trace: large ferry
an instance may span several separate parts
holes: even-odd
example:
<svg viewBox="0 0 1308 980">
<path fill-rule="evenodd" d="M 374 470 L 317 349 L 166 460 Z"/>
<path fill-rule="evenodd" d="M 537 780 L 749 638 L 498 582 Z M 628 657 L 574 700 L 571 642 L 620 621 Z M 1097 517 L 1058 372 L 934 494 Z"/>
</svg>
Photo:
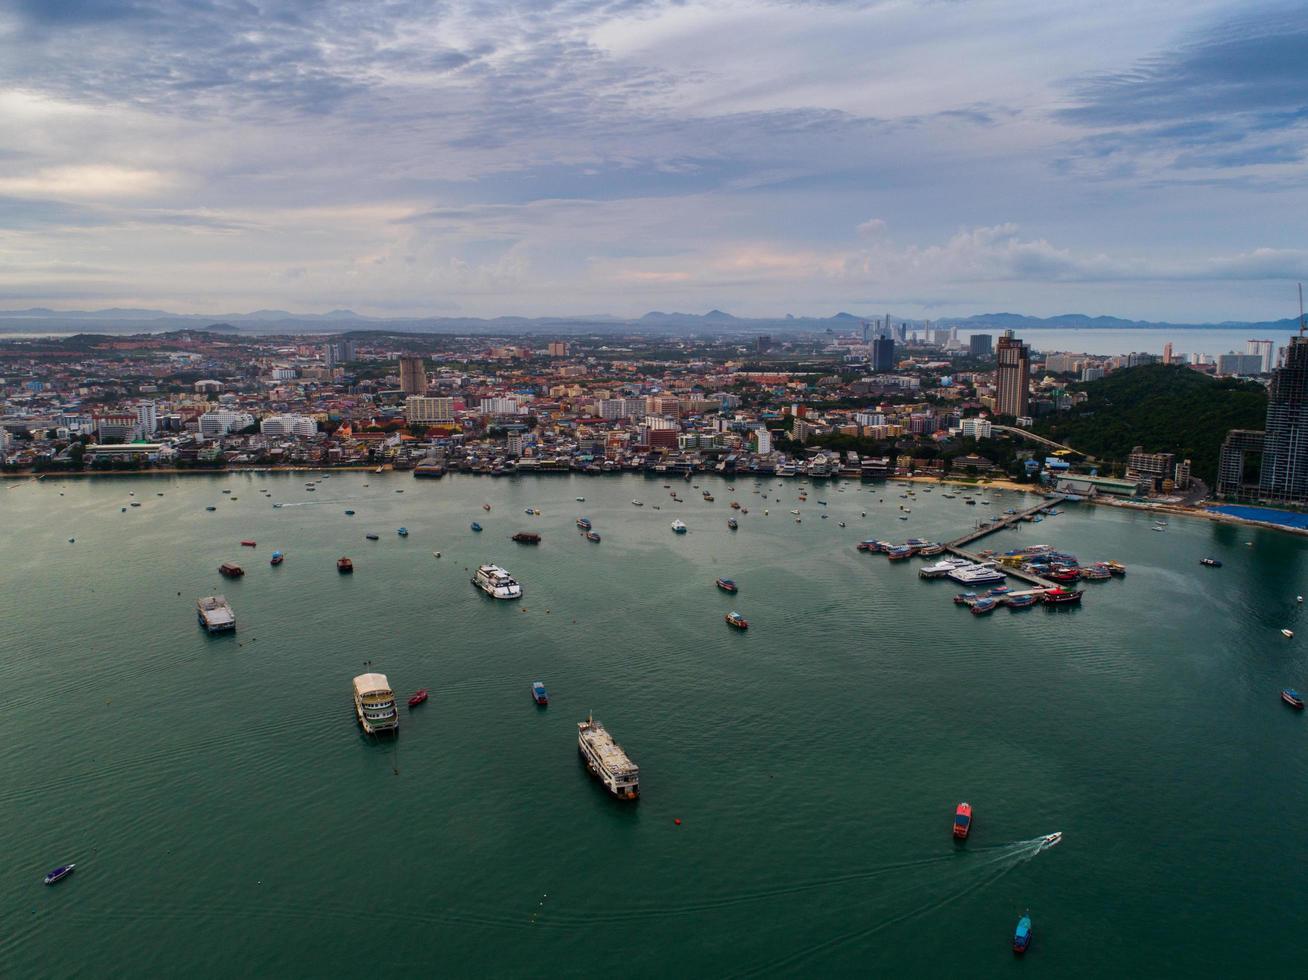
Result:
<svg viewBox="0 0 1308 980">
<path fill-rule="evenodd" d="M 612 738 L 600 722 L 588 717 L 587 721 L 578 723 L 579 735 L 578 744 L 580 753 L 592 775 L 599 779 L 611 794 L 621 799 L 636 800 L 639 795 L 639 768 Z"/>
<path fill-rule="evenodd" d="M 520 584 L 502 567 L 492 564 L 485 564 L 478 567 L 472 582 L 487 594 L 497 599 L 520 599 L 523 593 Z"/>
<path fill-rule="evenodd" d="M 197 599 L 197 614 L 200 625 L 204 626 L 209 633 L 213 633 L 236 630 L 236 621 L 233 610 L 224 596 L 211 596 Z"/>
<path fill-rule="evenodd" d="M 394 695 L 386 675 L 377 673 L 367 673 L 354 677 L 353 682 L 353 697 L 358 721 L 366 734 L 376 734 L 384 732 L 394 732 L 398 730 L 398 713 Z"/>
</svg>

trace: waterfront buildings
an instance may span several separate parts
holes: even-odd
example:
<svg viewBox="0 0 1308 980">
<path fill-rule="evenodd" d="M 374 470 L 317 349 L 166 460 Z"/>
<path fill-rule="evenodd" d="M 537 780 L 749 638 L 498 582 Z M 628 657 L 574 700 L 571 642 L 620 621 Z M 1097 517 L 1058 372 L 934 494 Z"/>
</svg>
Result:
<svg viewBox="0 0 1308 980">
<path fill-rule="evenodd" d="M 1269 388 L 1265 427 L 1264 431 L 1234 430 L 1228 433 L 1220 454 L 1217 492 L 1224 496 L 1251 498 L 1270 503 L 1308 504 L 1308 336 L 1292 337 L 1284 352 L 1282 365 L 1273 371 Z M 1251 480 L 1252 463 L 1257 463 L 1258 475 L 1256 483 Z"/>
<path fill-rule="evenodd" d="M 1001 416 L 1022 417 L 1030 415 L 1030 348 L 1013 336 L 1013 331 L 1007 330 L 999 339 L 996 355 L 997 362 L 995 408 L 997 414 Z"/>
</svg>

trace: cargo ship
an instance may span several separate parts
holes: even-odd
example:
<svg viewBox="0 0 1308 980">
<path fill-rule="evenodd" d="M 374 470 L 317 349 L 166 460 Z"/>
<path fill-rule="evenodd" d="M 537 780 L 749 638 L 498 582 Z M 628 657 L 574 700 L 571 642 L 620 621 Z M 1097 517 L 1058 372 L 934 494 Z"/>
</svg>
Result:
<svg viewBox="0 0 1308 980">
<path fill-rule="evenodd" d="M 609 734 L 602 724 L 590 717 L 585 721 L 578 723 L 579 734 L 578 741 L 579 751 L 590 773 L 602 783 L 608 792 L 619 799 L 636 800 L 639 796 L 639 768 Z"/>
<path fill-rule="evenodd" d="M 236 630 L 236 621 L 233 611 L 225 596 L 214 596 L 204 597 L 197 600 L 197 615 L 199 623 L 210 633 L 215 633 Z"/>
<path fill-rule="evenodd" d="M 397 732 L 399 717 L 393 692 L 385 675 L 377 673 L 367 673 L 354 677 L 353 682 L 353 697 L 356 715 L 360 725 L 366 734 L 378 734 L 386 732 Z"/>
</svg>

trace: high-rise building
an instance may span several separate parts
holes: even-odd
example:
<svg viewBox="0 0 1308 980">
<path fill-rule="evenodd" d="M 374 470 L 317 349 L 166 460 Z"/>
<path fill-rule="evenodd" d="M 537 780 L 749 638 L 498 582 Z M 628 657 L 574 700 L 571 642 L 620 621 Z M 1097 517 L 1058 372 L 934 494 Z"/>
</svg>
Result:
<svg viewBox="0 0 1308 980">
<path fill-rule="evenodd" d="M 992 353 L 992 336 L 988 334 L 969 335 L 969 352 L 972 357 L 989 357 Z"/>
<path fill-rule="evenodd" d="M 340 340 L 326 344 L 324 350 L 324 361 L 326 366 L 330 368 L 356 359 L 356 350 L 354 341 L 348 340 Z"/>
<path fill-rule="evenodd" d="M 772 345 L 772 339 L 770 335 L 761 335 L 756 338 L 756 352 L 764 352 L 770 349 Z"/>
<path fill-rule="evenodd" d="M 411 423 L 429 423 L 450 422 L 454 421 L 453 397 L 440 397 L 408 396 L 405 401 L 405 419 Z"/>
<path fill-rule="evenodd" d="M 1259 356 L 1261 360 L 1261 373 L 1269 373 L 1273 370 L 1274 344 L 1272 340 L 1251 339 L 1246 342 L 1246 354 Z"/>
<path fill-rule="evenodd" d="M 559 341 L 551 341 L 548 346 L 548 354 L 552 357 L 566 357 L 568 354 L 568 343 Z"/>
<path fill-rule="evenodd" d="M 402 392 L 406 395 L 425 395 L 427 384 L 424 360 L 418 356 L 401 356 L 399 360 L 400 374 L 400 385 Z"/>
<path fill-rule="evenodd" d="M 1293 336 L 1284 354 L 1284 364 L 1273 372 L 1269 392 L 1259 485 L 1260 497 L 1273 501 L 1295 503 L 1308 502 L 1308 336 Z"/>
<path fill-rule="evenodd" d="M 1164 344 L 1162 358 L 1162 364 L 1169 365 L 1173 363 L 1173 344 L 1169 341 Z"/>
<path fill-rule="evenodd" d="M 895 363 L 894 351 L 896 342 L 890 337 L 880 337 L 874 340 L 872 347 L 872 367 L 875 372 L 894 371 Z"/>
<path fill-rule="evenodd" d="M 1136 446 L 1129 455 L 1126 474 L 1127 478 L 1148 482 L 1152 491 L 1161 490 L 1164 481 L 1173 479 L 1176 465 L 1174 453 L 1148 453 L 1140 446 Z"/>
<path fill-rule="evenodd" d="M 1006 330 L 999 339 L 996 354 L 997 363 L 996 376 L 996 396 L 995 405 L 996 413 L 1001 416 L 1024 417 L 1029 415 L 1030 348 L 1014 337 L 1012 330 Z"/>
<path fill-rule="evenodd" d="M 138 429 L 142 437 L 152 436 L 158 429 L 157 410 L 155 402 L 150 400 L 143 400 L 136 403 L 135 409 Z"/>
<path fill-rule="evenodd" d="M 1235 352 L 1230 352 L 1217 356 L 1217 374 L 1223 376 L 1253 376 L 1263 372 L 1263 357 L 1259 354 L 1243 354 Z"/>
</svg>

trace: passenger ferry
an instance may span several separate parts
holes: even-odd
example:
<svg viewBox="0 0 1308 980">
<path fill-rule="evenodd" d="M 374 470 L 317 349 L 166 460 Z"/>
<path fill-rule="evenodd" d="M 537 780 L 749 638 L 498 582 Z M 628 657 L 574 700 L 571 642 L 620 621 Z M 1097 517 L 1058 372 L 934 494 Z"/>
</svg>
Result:
<svg viewBox="0 0 1308 980">
<path fill-rule="evenodd" d="M 236 622 L 233 610 L 224 596 L 219 595 L 201 598 L 197 600 L 197 614 L 199 623 L 210 633 L 215 633 L 235 630 Z"/>
<path fill-rule="evenodd" d="M 587 721 L 578 723 L 579 734 L 578 741 L 579 751 L 591 774 L 601 781 L 608 792 L 619 799 L 636 800 L 639 796 L 639 768 L 612 738 L 601 723 L 588 716 Z"/>
<path fill-rule="evenodd" d="M 493 598 L 500 599 L 517 599 L 522 597 L 523 592 L 521 587 L 506 570 L 496 564 L 484 564 L 478 568 L 471 582 Z"/>
<path fill-rule="evenodd" d="M 397 732 L 399 717 L 394 694 L 385 674 L 367 673 L 354 677 L 353 682 L 353 695 L 356 715 L 360 724 L 366 734 L 379 734 L 385 732 Z"/>
</svg>

